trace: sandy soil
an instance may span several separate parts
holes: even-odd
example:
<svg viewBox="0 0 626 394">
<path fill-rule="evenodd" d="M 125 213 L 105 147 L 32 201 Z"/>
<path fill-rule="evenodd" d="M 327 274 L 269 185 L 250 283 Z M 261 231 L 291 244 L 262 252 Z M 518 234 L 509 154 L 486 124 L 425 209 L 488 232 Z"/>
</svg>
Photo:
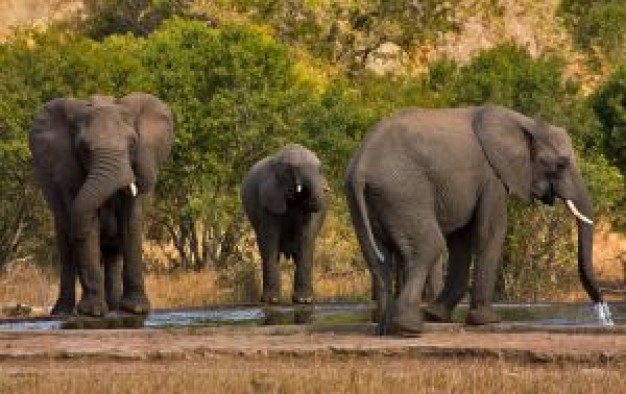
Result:
<svg viewBox="0 0 626 394">
<path fill-rule="evenodd" d="M 468 329 L 458 325 L 429 325 L 426 333 L 419 337 L 379 337 L 371 334 L 372 326 L 364 324 L 329 328 L 302 326 L 195 328 L 155 329 L 24 331 L 0 331 L 0 365 L 22 361 L 47 363 L 53 360 L 160 360 L 198 360 L 228 355 L 247 358 L 353 356 L 396 356 L 419 357 L 424 356 L 492 358 L 533 362 L 546 362 L 607 363 L 626 364 L 626 332 L 625 327 L 585 329 L 555 328 L 538 331 L 534 328 L 502 325 L 484 329 Z"/>
</svg>

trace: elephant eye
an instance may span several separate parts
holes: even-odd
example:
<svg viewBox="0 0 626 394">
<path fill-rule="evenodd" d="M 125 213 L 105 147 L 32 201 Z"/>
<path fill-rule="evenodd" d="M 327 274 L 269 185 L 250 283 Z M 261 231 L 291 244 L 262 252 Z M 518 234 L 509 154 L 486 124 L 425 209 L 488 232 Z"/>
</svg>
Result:
<svg viewBox="0 0 626 394">
<path fill-rule="evenodd" d="M 569 164 L 570 161 L 568 157 L 562 156 L 560 156 L 557 160 L 556 167 L 557 165 L 557 170 L 562 170 L 566 168 Z"/>
</svg>

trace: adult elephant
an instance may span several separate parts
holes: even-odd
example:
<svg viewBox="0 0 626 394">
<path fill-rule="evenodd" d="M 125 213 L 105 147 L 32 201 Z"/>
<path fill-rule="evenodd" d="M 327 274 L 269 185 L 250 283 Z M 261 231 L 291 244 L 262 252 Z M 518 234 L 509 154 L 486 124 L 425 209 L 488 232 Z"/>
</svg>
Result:
<svg viewBox="0 0 626 394">
<path fill-rule="evenodd" d="M 168 106 L 156 97 L 143 93 L 133 93 L 119 99 L 106 96 L 93 96 L 86 100 L 59 98 L 46 103 L 35 116 L 29 136 L 29 145 L 32 153 L 34 173 L 49 207 L 53 212 L 56 238 L 61 268 L 59 295 L 51 314 L 72 314 L 76 305 L 75 284 L 78 275 L 82 289 L 82 298 L 76 306 L 77 313 L 101 317 L 110 310 L 119 308 L 137 314 L 146 313 L 150 306 L 145 290 L 142 270 L 141 247 L 142 199 L 152 191 L 156 182 L 158 168 L 168 157 L 173 137 L 172 115 Z"/>
<path fill-rule="evenodd" d="M 434 320 L 449 321 L 453 310 L 467 290 L 472 257 L 475 261 L 469 312 L 465 323 L 477 325 L 500 321 L 491 305 L 506 229 L 506 194 L 512 194 L 526 201 L 538 199 L 551 206 L 557 197 L 563 199 L 578 221 L 578 260 L 580 276 L 584 288 L 595 303 L 602 303 L 602 298 L 592 269 L 593 204 L 575 162 L 573 148 L 565 130 L 502 107 L 484 106 L 452 109 L 405 109 L 376 124 L 366 137 L 348 166 L 345 184 L 350 213 L 363 254 L 375 278 L 377 288 L 379 332 L 422 332 L 421 294 L 429 271 L 447 249 L 448 261 L 444 288 L 435 301 L 425 309 L 426 316 Z M 392 300 L 389 261 L 397 261 L 404 273 L 404 283 L 396 299 Z"/>
<path fill-rule="evenodd" d="M 280 272 L 278 261 L 281 253 L 295 262 L 294 286 L 292 300 L 296 303 L 309 303 L 313 302 L 312 269 L 315 240 L 324 220 L 326 211 L 325 190 L 326 181 L 323 175 L 320 161 L 313 152 L 298 144 L 288 144 L 276 153 L 255 163 L 242 181 L 241 196 L 244 210 L 253 227 L 262 261 L 263 278 L 262 302 L 278 303 L 280 294 Z"/>
</svg>

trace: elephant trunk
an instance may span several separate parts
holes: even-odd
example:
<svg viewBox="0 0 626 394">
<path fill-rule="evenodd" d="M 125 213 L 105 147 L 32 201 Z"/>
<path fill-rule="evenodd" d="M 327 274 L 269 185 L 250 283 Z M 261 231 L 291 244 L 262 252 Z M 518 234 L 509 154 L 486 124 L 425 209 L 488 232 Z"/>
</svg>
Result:
<svg viewBox="0 0 626 394">
<path fill-rule="evenodd" d="M 137 192 L 134 174 L 131 167 L 129 157 L 125 151 L 109 150 L 95 150 L 86 179 L 73 202 L 71 215 L 72 221 L 72 230 L 74 238 L 82 239 L 86 237 L 90 230 L 97 228 L 98 210 L 114 193 L 123 188 L 128 187 L 134 196 Z"/>
<path fill-rule="evenodd" d="M 594 230 L 593 219 L 593 204 L 588 191 L 584 185 L 579 174 L 577 174 L 575 181 L 577 191 L 572 199 L 564 199 L 568 208 L 576 218 L 577 222 L 578 242 L 578 269 L 581 282 L 585 290 L 594 303 L 602 303 L 602 296 L 599 287 L 594 275 L 592 258 L 593 246 L 593 234 Z"/>
<path fill-rule="evenodd" d="M 318 212 L 322 210 L 324 205 L 325 198 L 324 196 L 325 192 L 324 185 L 322 181 L 314 181 L 316 182 L 311 182 L 308 200 L 309 209 L 313 212 Z"/>
</svg>

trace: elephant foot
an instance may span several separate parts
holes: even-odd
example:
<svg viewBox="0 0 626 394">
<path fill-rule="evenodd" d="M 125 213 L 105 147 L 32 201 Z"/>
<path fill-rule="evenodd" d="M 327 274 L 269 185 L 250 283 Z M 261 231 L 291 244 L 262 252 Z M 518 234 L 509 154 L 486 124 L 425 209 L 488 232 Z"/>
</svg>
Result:
<svg viewBox="0 0 626 394">
<path fill-rule="evenodd" d="M 376 334 L 381 336 L 385 336 L 394 334 L 395 330 L 394 326 L 392 322 L 391 314 L 387 312 L 381 314 L 374 310 L 372 314 L 373 320 L 378 323 L 376 329 Z"/>
<path fill-rule="evenodd" d="M 50 314 L 56 316 L 66 316 L 73 315 L 75 311 L 75 302 L 73 301 L 57 300 L 57 301 L 51 310 Z"/>
<path fill-rule="evenodd" d="M 393 333 L 401 335 L 407 335 L 411 336 L 418 335 L 422 333 L 424 329 L 422 313 L 419 309 L 415 308 L 414 310 L 407 310 L 397 314 L 393 317 L 392 322 Z"/>
<path fill-rule="evenodd" d="M 314 298 L 311 296 L 302 296 L 296 295 L 292 297 L 292 302 L 295 304 L 311 304 L 314 302 Z"/>
<path fill-rule="evenodd" d="M 427 306 L 423 309 L 423 316 L 425 321 L 434 322 L 441 322 L 448 323 L 452 321 L 451 317 L 452 313 L 447 307 L 441 304 L 434 303 Z"/>
<path fill-rule="evenodd" d="M 276 295 L 267 293 L 263 293 L 261 300 L 262 303 L 273 304 L 278 304 L 279 302 L 279 297 Z"/>
<path fill-rule="evenodd" d="M 107 298 L 106 302 L 108 307 L 109 311 L 116 311 L 120 309 L 120 298 Z"/>
<path fill-rule="evenodd" d="M 108 311 L 108 307 L 105 301 L 97 297 L 93 296 L 88 296 L 82 298 L 79 302 L 76 308 L 78 314 L 97 317 L 101 317 L 106 315 Z"/>
<path fill-rule="evenodd" d="M 474 308 L 469 310 L 466 320 L 466 324 L 471 325 L 484 325 L 492 323 L 497 323 L 501 321 L 500 314 L 494 309 L 492 307 L 482 306 L 483 307 Z"/>
<path fill-rule="evenodd" d="M 150 303 L 146 295 L 142 293 L 137 294 L 123 296 L 119 303 L 119 309 L 130 313 L 139 315 L 146 314 L 150 311 L 151 307 Z"/>
</svg>

